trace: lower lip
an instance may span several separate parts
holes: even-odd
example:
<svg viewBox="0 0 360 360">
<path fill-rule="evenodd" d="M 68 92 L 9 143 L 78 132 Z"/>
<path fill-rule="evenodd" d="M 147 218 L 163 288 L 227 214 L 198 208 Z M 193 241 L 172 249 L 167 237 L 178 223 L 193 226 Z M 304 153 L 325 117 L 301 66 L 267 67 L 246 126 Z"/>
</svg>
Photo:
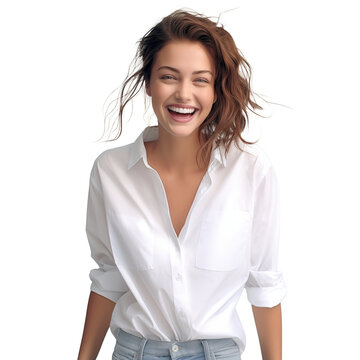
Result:
<svg viewBox="0 0 360 360">
<path fill-rule="evenodd" d="M 197 112 L 199 110 L 195 110 L 195 112 L 191 115 L 186 116 L 178 115 L 169 111 L 169 109 L 167 109 L 170 116 L 175 122 L 184 123 L 191 121 L 194 116 Z"/>
</svg>

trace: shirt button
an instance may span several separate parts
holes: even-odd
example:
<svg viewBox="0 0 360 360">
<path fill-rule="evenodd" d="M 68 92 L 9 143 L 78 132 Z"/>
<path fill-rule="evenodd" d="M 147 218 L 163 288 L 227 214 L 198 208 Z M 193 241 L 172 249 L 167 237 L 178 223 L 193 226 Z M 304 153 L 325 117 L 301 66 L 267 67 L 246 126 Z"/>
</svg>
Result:
<svg viewBox="0 0 360 360">
<path fill-rule="evenodd" d="M 172 346 L 172 350 L 173 352 L 177 352 L 179 349 L 178 344 L 177 346 L 176 344 Z"/>
<path fill-rule="evenodd" d="M 179 272 L 176 276 L 176 280 L 179 281 L 183 280 L 182 279 L 181 273 L 180 275 Z"/>
</svg>

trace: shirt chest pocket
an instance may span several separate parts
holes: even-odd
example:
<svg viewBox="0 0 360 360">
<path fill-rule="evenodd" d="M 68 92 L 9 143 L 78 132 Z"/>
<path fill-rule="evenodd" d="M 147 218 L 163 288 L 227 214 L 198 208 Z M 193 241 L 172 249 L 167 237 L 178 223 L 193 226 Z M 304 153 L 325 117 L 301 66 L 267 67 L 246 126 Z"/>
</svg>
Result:
<svg viewBox="0 0 360 360">
<path fill-rule="evenodd" d="M 108 227 L 110 240 L 115 261 L 119 268 L 124 267 L 133 270 L 146 270 L 154 268 L 154 239 L 153 232 L 149 223 L 144 219 L 138 217 L 121 214 L 112 211 L 109 215 Z"/>
<path fill-rule="evenodd" d="M 196 252 L 195 267 L 202 269 L 217 271 L 229 271 L 234 270 L 241 266 L 248 261 L 248 257 L 250 241 L 251 227 L 251 217 L 249 212 L 244 210 L 236 211 L 231 214 L 217 210 L 211 210 L 205 214 L 199 230 L 199 237 Z"/>
</svg>

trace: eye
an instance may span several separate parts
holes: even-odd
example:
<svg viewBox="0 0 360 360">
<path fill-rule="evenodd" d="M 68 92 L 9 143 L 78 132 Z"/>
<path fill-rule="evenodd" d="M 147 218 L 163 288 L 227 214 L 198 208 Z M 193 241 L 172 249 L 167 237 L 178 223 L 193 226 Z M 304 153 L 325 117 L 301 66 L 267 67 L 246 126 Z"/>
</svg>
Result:
<svg viewBox="0 0 360 360">
<path fill-rule="evenodd" d="M 197 81 L 201 83 L 208 83 L 210 82 L 206 79 L 204 78 L 200 78 L 195 81 Z"/>
<path fill-rule="evenodd" d="M 159 78 L 161 79 L 170 80 L 175 78 L 171 75 L 164 75 Z"/>
</svg>

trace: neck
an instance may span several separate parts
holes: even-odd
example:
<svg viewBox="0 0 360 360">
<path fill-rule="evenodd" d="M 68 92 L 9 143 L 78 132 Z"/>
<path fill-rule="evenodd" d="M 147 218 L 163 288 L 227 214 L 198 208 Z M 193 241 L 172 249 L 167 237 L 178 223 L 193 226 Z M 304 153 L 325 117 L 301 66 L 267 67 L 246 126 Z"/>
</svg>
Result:
<svg viewBox="0 0 360 360">
<path fill-rule="evenodd" d="M 153 165 L 160 167 L 164 170 L 169 173 L 185 175 L 205 170 L 205 167 L 199 168 L 196 158 L 199 149 L 201 145 L 205 141 L 203 137 L 199 140 L 198 135 L 195 131 L 191 136 L 183 137 L 175 137 L 170 135 L 159 125 L 159 138 L 151 144 L 148 148 L 151 155 L 151 161 Z"/>
</svg>

